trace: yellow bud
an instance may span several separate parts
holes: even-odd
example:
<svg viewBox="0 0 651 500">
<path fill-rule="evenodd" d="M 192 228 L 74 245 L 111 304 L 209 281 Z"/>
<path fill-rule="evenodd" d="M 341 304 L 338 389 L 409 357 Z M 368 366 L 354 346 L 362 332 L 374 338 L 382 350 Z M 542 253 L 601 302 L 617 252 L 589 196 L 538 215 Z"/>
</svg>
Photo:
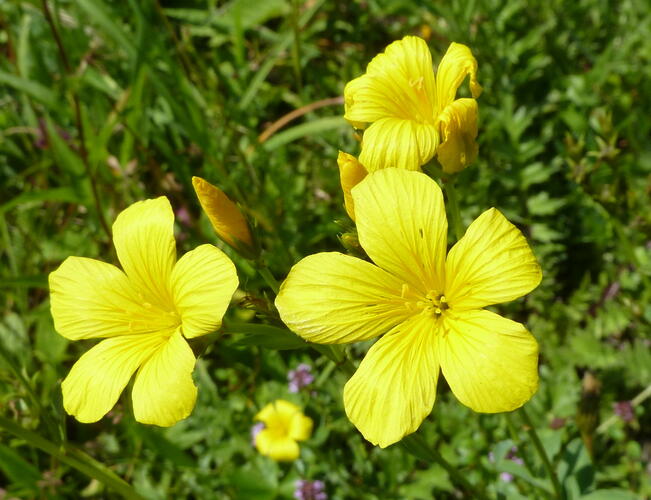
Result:
<svg viewBox="0 0 651 500">
<path fill-rule="evenodd" d="M 196 176 L 192 178 L 192 183 L 201 205 L 219 238 L 246 257 L 254 257 L 256 253 L 253 238 L 246 219 L 233 201 L 229 199 L 223 191 L 201 178 Z"/>
<path fill-rule="evenodd" d="M 368 172 L 362 164 L 353 156 L 345 152 L 339 151 L 337 162 L 339 167 L 341 184 L 344 197 L 345 209 L 352 220 L 355 220 L 354 209 L 354 204 L 351 192 L 352 188 L 365 178 Z"/>
</svg>

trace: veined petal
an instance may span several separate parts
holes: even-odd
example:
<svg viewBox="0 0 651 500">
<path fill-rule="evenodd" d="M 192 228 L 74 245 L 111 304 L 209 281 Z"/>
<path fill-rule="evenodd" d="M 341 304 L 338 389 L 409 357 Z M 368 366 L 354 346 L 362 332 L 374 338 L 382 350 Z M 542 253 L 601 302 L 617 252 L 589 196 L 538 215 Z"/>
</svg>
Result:
<svg viewBox="0 0 651 500">
<path fill-rule="evenodd" d="M 263 429 L 256 435 L 255 442 L 256 447 L 261 454 L 269 457 L 277 461 L 292 461 L 297 459 L 300 454 L 299 446 L 295 440 L 288 436 L 278 436 L 267 429 Z"/>
<path fill-rule="evenodd" d="M 360 244 L 376 264 L 424 295 L 431 291 L 442 292 L 445 280 L 444 267 L 447 238 L 447 222 L 441 190 L 436 182 L 423 173 L 392 169 L 386 169 L 372 174 L 352 190 L 355 205 L 357 226 Z"/>
<path fill-rule="evenodd" d="M 347 415 L 368 441 L 383 448 L 396 442 L 406 435 L 416 431 L 424 419 L 431 411 L 435 400 L 439 366 L 437 358 L 435 337 L 438 323 L 429 315 L 420 314 L 411 318 L 380 339 L 373 345 L 344 389 L 344 403 Z"/>
<path fill-rule="evenodd" d="M 425 41 L 417 37 L 407 36 L 401 40 L 391 43 L 384 52 L 378 55 L 368 64 L 366 74 L 350 82 L 344 90 L 346 109 L 345 118 L 351 122 L 373 122 L 382 118 L 391 117 L 420 122 L 430 122 L 434 119 L 435 85 L 431 54 Z"/>
<path fill-rule="evenodd" d="M 199 177 L 192 177 L 193 186 L 203 209 L 210 221 L 219 238 L 237 250 L 252 251 L 253 247 L 253 239 L 247 222 L 243 215 L 236 205 L 226 195 L 223 191 Z"/>
<path fill-rule="evenodd" d="M 368 173 L 364 166 L 353 156 L 345 152 L 339 151 L 337 161 L 339 168 L 340 176 L 340 180 L 344 197 L 345 209 L 352 220 L 355 220 L 354 207 L 351 190 L 355 186 L 363 179 L 365 178 Z"/>
<path fill-rule="evenodd" d="M 238 279 L 235 267 L 231 260 L 220 250 L 212 245 L 204 244 L 182 256 L 174 267 L 171 278 L 171 283 L 175 306 L 181 317 L 183 335 L 187 338 L 192 338 L 212 332 L 219 328 L 223 316 L 238 285 Z"/>
<path fill-rule="evenodd" d="M 477 104 L 475 100 L 466 98 L 456 100 L 447 106 L 439 116 L 442 142 L 437 149 L 437 157 L 445 173 L 455 173 L 464 169 L 476 159 L 478 151 L 478 146 L 476 140 L 478 129 L 478 115 Z"/>
<path fill-rule="evenodd" d="M 538 358 L 538 346 L 536 341 L 523 325 L 485 310 L 472 310 L 444 315 L 445 334 L 438 336 L 438 352 L 443 374 L 455 396 L 464 404 L 475 411 L 489 413 L 512 411 L 527 402 L 536 391 L 538 386 L 537 362 Z"/>
<path fill-rule="evenodd" d="M 368 125 L 364 122 L 361 122 L 348 119 L 349 111 L 355 106 L 357 91 L 362 88 L 367 84 L 367 80 L 364 75 L 360 77 L 356 78 L 347 83 L 344 89 L 344 102 L 345 114 L 344 116 L 355 129 L 364 129 Z M 373 112 L 371 107 L 371 116 L 373 116 Z M 381 110 L 381 115 L 384 115 Z"/>
<path fill-rule="evenodd" d="M 162 310 L 149 303 L 134 287 L 125 274 L 115 266 L 95 260 L 81 257 L 68 257 L 57 270 L 50 273 L 49 282 L 51 297 L 51 312 L 57 332 L 68 339 L 73 340 L 164 331 L 177 327 L 178 319 L 171 312 Z"/>
<path fill-rule="evenodd" d="M 85 353 L 73 366 L 69 374 L 62 383 L 63 402 L 66 412 L 82 423 L 96 422 L 112 409 L 124 388 L 135 371 L 164 341 L 164 337 L 157 335 L 129 335 L 104 340 Z"/>
<path fill-rule="evenodd" d="M 171 205 L 166 197 L 136 202 L 120 213 L 113 224 L 113 239 L 119 260 L 129 279 L 146 298 L 148 302 L 164 308 L 171 308 L 171 297 L 169 287 L 169 278 L 176 259 L 176 250 L 173 230 L 174 216 Z"/>
<path fill-rule="evenodd" d="M 284 323 L 301 337 L 311 342 L 326 344 L 355 342 L 372 338 L 382 334 L 401 322 L 411 313 L 405 305 L 405 300 L 401 295 L 404 282 L 370 263 L 357 258 L 333 252 L 310 255 L 295 265 L 282 285 L 275 301 L 276 306 Z"/>
<path fill-rule="evenodd" d="M 477 99 L 483 90 L 476 80 L 477 62 L 469 48 L 465 45 L 452 42 L 440 63 L 436 75 L 437 99 L 437 109 L 439 113 L 454 100 L 457 90 L 467 75 L 470 75 L 470 88 L 472 96 Z"/>
<path fill-rule="evenodd" d="M 136 376 L 132 394 L 134 416 L 138 422 L 166 427 L 171 426 L 190 415 L 194 407 L 197 394 L 197 388 L 194 384 L 192 374 L 196 360 L 191 348 L 178 330 L 173 335 L 163 342 L 145 363 L 141 367 Z"/>
<path fill-rule="evenodd" d="M 364 133 L 359 161 L 371 172 L 389 167 L 394 167 L 409 170 L 418 170 L 434 156 L 439 140 L 437 127 L 431 124 L 396 118 L 387 117 L 378 120 L 371 125 Z"/>
<path fill-rule="evenodd" d="M 526 294 L 538 286 L 542 277 L 541 270 L 523 234 L 495 208 L 491 208 L 479 216 L 469 227 L 464 235 L 449 252 L 446 263 L 446 278 L 445 295 L 450 306 L 456 310 L 481 308 L 493 304 L 509 301 Z"/>
</svg>

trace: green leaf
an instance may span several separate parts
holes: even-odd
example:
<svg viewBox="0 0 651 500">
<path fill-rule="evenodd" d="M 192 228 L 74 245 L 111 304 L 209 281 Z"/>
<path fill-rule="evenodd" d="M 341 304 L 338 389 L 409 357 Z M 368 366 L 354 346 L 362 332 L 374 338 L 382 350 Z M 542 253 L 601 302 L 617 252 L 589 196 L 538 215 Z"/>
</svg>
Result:
<svg viewBox="0 0 651 500">
<path fill-rule="evenodd" d="M 555 213 L 568 202 L 564 199 L 556 199 L 550 198 L 548 192 L 542 192 L 530 197 L 527 202 L 527 206 L 530 213 L 534 215 L 549 215 Z"/>
<path fill-rule="evenodd" d="M 0 444 L 0 469 L 15 486 L 26 488 L 32 491 L 37 491 L 37 486 L 36 482 L 41 478 L 39 470 L 23 459 L 20 455 L 10 448 L 3 444 Z"/>
<path fill-rule="evenodd" d="M 0 215 L 18 206 L 22 208 L 29 208 L 30 205 L 39 205 L 44 202 L 82 203 L 81 199 L 75 191 L 69 187 L 61 187 L 59 188 L 44 189 L 36 191 L 23 192 L 15 197 L 0 205 Z"/>
<path fill-rule="evenodd" d="M 244 498 L 252 500 L 270 500 L 276 497 L 276 493 L 278 485 L 276 466 L 272 463 L 270 459 L 262 459 L 267 461 L 268 463 L 262 467 L 249 463 L 233 473 L 231 477 L 231 484 L 235 489 L 237 493 L 235 498 Z"/>
<path fill-rule="evenodd" d="M 136 48 L 133 42 L 133 36 L 125 32 L 122 27 L 113 21 L 113 16 L 105 10 L 105 7 L 95 0 L 78 0 L 77 5 L 88 15 L 90 22 L 95 24 L 101 28 L 105 34 L 112 38 L 114 42 L 126 52 L 130 60 L 134 60 L 136 56 Z"/>
<path fill-rule="evenodd" d="M 295 349 L 305 348 L 309 345 L 302 339 L 287 329 L 275 327 L 270 325 L 250 324 L 243 324 L 239 325 L 229 325 L 227 329 L 228 333 L 239 333 L 244 335 L 235 341 L 234 346 L 250 346 L 252 345 L 280 350 Z"/>
<path fill-rule="evenodd" d="M 53 91 L 37 82 L 20 77 L 4 71 L 0 69 L 0 84 L 5 84 L 39 101 L 49 108 L 55 107 L 57 102 L 56 94 Z"/>
<path fill-rule="evenodd" d="M 161 460 L 169 460 L 178 466 L 187 467 L 191 468 L 196 466 L 195 461 L 178 446 L 167 438 L 162 430 L 137 424 L 134 424 L 133 429 L 134 434 L 140 436 L 148 448 L 157 453 Z"/>
<path fill-rule="evenodd" d="M 336 129 L 349 127 L 348 123 L 341 117 L 326 117 L 295 126 L 284 131 L 276 134 L 264 143 L 262 147 L 266 150 L 270 151 L 288 143 L 307 136 L 319 136 L 324 132 Z"/>
<path fill-rule="evenodd" d="M 621 489 L 601 489 L 592 492 L 586 495 L 581 496 L 579 500 L 636 500 L 640 498 L 639 496 L 630 491 L 625 490 Z"/>
</svg>

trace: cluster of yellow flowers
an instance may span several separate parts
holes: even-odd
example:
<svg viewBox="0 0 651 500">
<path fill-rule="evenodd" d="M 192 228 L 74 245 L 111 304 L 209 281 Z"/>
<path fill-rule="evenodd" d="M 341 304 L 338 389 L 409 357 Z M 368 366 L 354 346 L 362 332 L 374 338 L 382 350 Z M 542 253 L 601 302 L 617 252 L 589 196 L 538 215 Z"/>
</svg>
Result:
<svg viewBox="0 0 651 500">
<path fill-rule="evenodd" d="M 292 267 L 274 302 L 287 327 L 310 343 L 343 344 L 379 337 L 344 388 L 344 405 L 348 417 L 370 443 L 385 447 L 416 431 L 433 407 L 440 370 L 461 403 L 479 412 L 506 412 L 525 404 L 537 389 L 538 344 L 524 326 L 483 308 L 517 298 L 533 290 L 541 281 L 541 270 L 523 235 L 494 207 L 484 212 L 467 228 L 464 236 L 447 252 L 447 222 L 443 194 L 437 182 L 419 170 L 435 157 L 446 175 L 458 172 L 477 158 L 477 101 L 481 89 L 476 79 L 477 63 L 468 47 L 452 42 L 434 75 L 430 51 L 422 39 L 410 36 L 393 43 L 369 63 L 366 73 L 345 87 L 345 118 L 363 134 L 359 159 L 342 151 L 338 159 L 346 210 L 356 224 L 359 242 L 372 262 L 333 251 L 308 256 Z M 174 216 L 168 200 L 164 197 L 133 204 L 118 216 L 113 226 L 113 240 L 122 269 L 88 258 L 70 257 L 50 275 L 51 309 L 57 332 L 71 340 L 105 338 L 78 360 L 62 384 L 65 410 L 82 422 L 95 422 L 111 409 L 135 372 L 132 396 L 135 419 L 142 423 L 169 426 L 191 414 L 198 391 L 192 380 L 195 358 L 187 340 L 217 330 L 239 282 L 234 264 L 222 251 L 211 245 L 201 245 L 177 260 L 173 230 Z M 255 418 L 266 425 L 254 440 L 260 452 L 279 461 L 298 458 L 298 441 L 309 438 L 313 422 L 291 403 L 280 399 L 262 409 Z M 252 258 L 260 251 L 244 216 L 222 191 L 196 176 L 192 181 L 201 204 L 220 238 L 242 255 Z M 467 75 L 473 98 L 454 99 Z"/>
</svg>

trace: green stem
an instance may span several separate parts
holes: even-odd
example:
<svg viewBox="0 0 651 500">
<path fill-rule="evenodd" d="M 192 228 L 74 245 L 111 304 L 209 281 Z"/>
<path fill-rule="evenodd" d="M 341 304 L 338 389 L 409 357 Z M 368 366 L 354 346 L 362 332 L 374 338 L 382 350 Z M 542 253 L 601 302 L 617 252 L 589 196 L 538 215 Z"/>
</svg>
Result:
<svg viewBox="0 0 651 500">
<path fill-rule="evenodd" d="M 292 59 L 298 93 L 300 97 L 303 91 L 301 65 L 300 66 L 301 52 L 300 28 L 299 23 L 300 11 L 299 0 L 292 0 L 292 18 L 293 38 L 294 36 L 292 51 Z"/>
<path fill-rule="evenodd" d="M 560 500 L 564 498 L 561 486 L 552 464 L 544 448 L 533 423 L 525 408 L 521 406 L 520 413 L 526 425 L 526 430 L 534 445 L 550 477 L 555 494 L 555 497 Z"/>
<path fill-rule="evenodd" d="M 258 271 L 266 283 L 274 292 L 277 296 L 280 286 L 278 282 L 271 273 L 268 268 L 262 265 L 258 265 Z"/>
<path fill-rule="evenodd" d="M 127 499 L 141 500 L 145 499 L 140 495 L 126 482 L 104 465 L 91 457 L 81 450 L 63 442 L 60 446 L 33 432 L 22 427 L 10 419 L 0 416 L 0 427 L 31 445 L 45 452 L 89 477 L 98 481 Z"/>
<path fill-rule="evenodd" d="M 329 344 L 309 344 L 313 349 L 322 354 L 335 363 L 336 366 L 340 368 L 350 377 L 356 372 L 356 368 L 352 362 L 347 356 L 342 346 Z"/>
<path fill-rule="evenodd" d="M 79 148 L 79 154 L 90 183 L 94 203 L 100 225 L 108 237 L 109 242 L 112 241 L 112 234 L 104 216 L 100 200 L 96 177 L 88 159 L 88 153 L 86 145 L 85 131 L 81 114 L 81 105 L 78 96 L 76 92 L 70 91 L 73 101 L 76 126 L 78 130 Z M 71 75 L 73 71 L 54 19 L 50 11 L 46 0 L 42 0 L 43 11 L 47 22 L 49 25 L 67 76 Z"/>
<path fill-rule="evenodd" d="M 448 462 L 436 449 L 428 446 L 420 434 L 412 434 L 403 438 L 400 443 L 405 450 L 416 457 L 427 462 L 433 462 L 438 464 L 447 472 L 450 477 L 466 494 L 468 498 L 477 499 L 481 500 L 487 498 L 483 492 L 476 489 L 459 470 L 459 469 Z"/>
<path fill-rule="evenodd" d="M 458 195 L 455 186 L 455 178 L 450 176 L 444 184 L 444 187 L 447 198 L 447 204 L 449 209 L 452 227 L 456 240 L 460 240 L 464 233 L 461 221 L 461 218 L 458 200 Z"/>
</svg>

